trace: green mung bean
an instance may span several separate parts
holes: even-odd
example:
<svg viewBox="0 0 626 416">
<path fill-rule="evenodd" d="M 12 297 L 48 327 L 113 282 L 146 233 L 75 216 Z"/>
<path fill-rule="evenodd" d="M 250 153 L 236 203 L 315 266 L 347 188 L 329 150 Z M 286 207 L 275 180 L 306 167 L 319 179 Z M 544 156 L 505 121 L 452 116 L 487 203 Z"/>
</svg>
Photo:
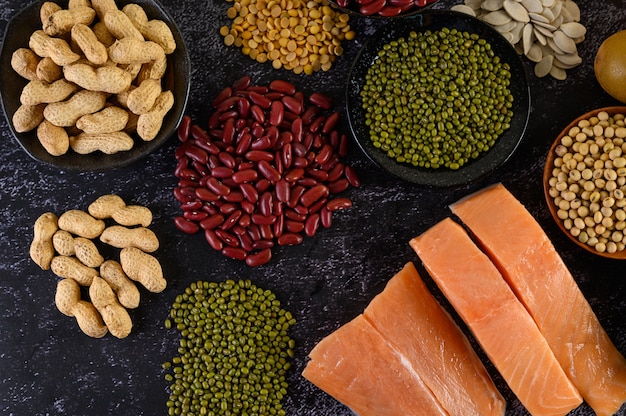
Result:
<svg viewBox="0 0 626 416">
<path fill-rule="evenodd" d="M 367 72 L 361 92 L 362 107 L 365 111 L 365 123 L 370 132 L 370 138 L 374 146 L 384 152 L 399 163 L 425 168 L 447 168 L 455 170 L 492 148 L 500 135 L 509 128 L 512 117 L 513 96 L 509 88 L 511 80 L 510 68 L 493 51 L 490 44 L 477 35 L 447 28 L 436 31 L 415 32 L 385 44 L 379 52 L 377 58 Z"/>
<path fill-rule="evenodd" d="M 290 367 L 289 360 L 293 355 L 296 342 L 288 336 L 288 330 L 296 322 L 290 312 L 284 310 L 273 292 L 256 287 L 248 280 L 218 282 L 201 281 L 192 283 L 181 295 L 177 296 L 165 324 L 166 328 L 176 328 L 181 334 L 177 355 L 163 365 L 166 380 L 170 383 L 170 396 L 167 402 L 168 414 L 271 415 L 285 415 L 281 402 L 287 391 L 286 372 Z"/>
</svg>

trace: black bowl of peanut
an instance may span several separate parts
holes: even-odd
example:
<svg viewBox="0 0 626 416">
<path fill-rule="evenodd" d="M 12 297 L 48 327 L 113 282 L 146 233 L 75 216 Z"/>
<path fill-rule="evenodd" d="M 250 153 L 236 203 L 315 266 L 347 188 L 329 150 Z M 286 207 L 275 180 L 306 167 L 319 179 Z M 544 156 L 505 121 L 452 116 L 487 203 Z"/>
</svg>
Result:
<svg viewBox="0 0 626 416">
<path fill-rule="evenodd" d="M 85 171 L 104 171 L 128 165 L 141 159 L 160 147 L 172 136 L 185 111 L 190 86 L 190 62 L 184 41 L 173 19 L 157 1 L 139 0 L 132 1 L 110 0 L 93 6 L 88 2 L 61 2 L 39 1 L 32 3 L 16 15 L 7 25 L 0 57 L 3 79 L 0 88 L 4 113 L 14 136 L 21 147 L 35 160 L 66 170 Z"/>
<path fill-rule="evenodd" d="M 549 150 L 546 160 L 543 179 L 545 199 L 552 215 L 559 227 L 575 244 L 592 253 L 605 257 L 616 259 L 626 259 L 626 156 L 626 106 L 615 106 L 597 109 L 586 113 L 578 117 L 562 130 Z"/>
</svg>

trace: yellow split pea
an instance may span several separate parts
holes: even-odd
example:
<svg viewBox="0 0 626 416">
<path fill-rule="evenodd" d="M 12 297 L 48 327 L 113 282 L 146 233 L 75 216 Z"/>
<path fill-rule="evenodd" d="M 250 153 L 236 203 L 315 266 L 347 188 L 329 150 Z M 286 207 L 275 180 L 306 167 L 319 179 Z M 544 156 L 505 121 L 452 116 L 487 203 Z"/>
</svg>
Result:
<svg viewBox="0 0 626 416">
<path fill-rule="evenodd" d="M 320 70 L 328 71 L 337 57 L 343 55 L 342 41 L 354 39 L 355 33 L 348 24 L 350 18 L 347 14 L 334 11 L 325 0 L 233 0 L 233 6 L 228 9 L 227 15 L 232 21 L 231 27 L 222 26 L 219 31 L 226 45 L 240 47 L 245 55 L 261 63 L 269 60 L 275 69 L 283 68 L 298 73 L 311 74 Z"/>
</svg>

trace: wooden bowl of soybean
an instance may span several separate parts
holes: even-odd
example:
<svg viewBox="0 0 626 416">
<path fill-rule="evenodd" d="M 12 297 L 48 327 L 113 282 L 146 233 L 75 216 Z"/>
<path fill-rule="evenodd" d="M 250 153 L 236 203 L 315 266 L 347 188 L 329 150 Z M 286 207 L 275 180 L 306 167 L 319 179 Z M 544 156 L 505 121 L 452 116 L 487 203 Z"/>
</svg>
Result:
<svg viewBox="0 0 626 416">
<path fill-rule="evenodd" d="M 156 19 L 164 21 L 171 31 L 176 43 L 176 50 L 167 56 L 167 69 L 161 81 L 162 89 L 172 91 L 175 103 L 165 116 L 158 134 L 152 140 L 144 141 L 135 133 L 129 134 L 135 143 L 130 150 L 109 154 L 98 151 L 87 154 L 79 154 L 71 150 L 59 156 L 53 156 L 42 146 L 37 137 L 36 129 L 25 132 L 17 132 L 12 122 L 13 116 L 21 104 L 20 99 L 22 90 L 28 81 L 13 70 L 11 63 L 13 52 L 19 48 L 28 48 L 31 34 L 43 27 L 39 13 L 44 0 L 38 0 L 31 3 L 11 18 L 5 30 L 0 57 L 0 69 L 3 75 L 0 90 L 3 109 L 9 126 L 18 145 L 32 158 L 42 163 L 66 171 L 106 171 L 129 165 L 144 158 L 162 146 L 174 133 L 184 114 L 190 89 L 191 65 L 187 49 L 181 33 L 175 22 L 163 6 L 157 0 L 119 0 L 115 3 L 121 9 L 127 4 L 132 3 L 140 5 L 150 20 Z M 68 1 L 54 1 L 63 9 L 67 8 Z"/>
<path fill-rule="evenodd" d="M 544 194 L 549 210 L 557 225 L 574 244 L 589 252 L 606 258 L 622 260 L 626 259 L 626 150 L 626 106 L 612 106 L 595 109 L 579 116 L 566 126 L 557 137 L 548 152 L 544 167 L 543 180 Z"/>
</svg>

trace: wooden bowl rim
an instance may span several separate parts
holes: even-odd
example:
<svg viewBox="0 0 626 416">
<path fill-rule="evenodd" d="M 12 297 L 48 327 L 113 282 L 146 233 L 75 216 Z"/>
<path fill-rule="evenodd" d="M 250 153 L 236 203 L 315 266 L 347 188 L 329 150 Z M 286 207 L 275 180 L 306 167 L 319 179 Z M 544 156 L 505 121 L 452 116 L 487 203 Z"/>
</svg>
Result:
<svg viewBox="0 0 626 416">
<path fill-rule="evenodd" d="M 609 106 L 596 109 L 588 112 L 578 117 L 571 122 L 559 133 L 549 149 L 544 166 L 543 179 L 544 196 L 551 214 L 557 225 L 567 236 L 571 240 L 578 246 L 593 254 L 610 259 L 626 260 L 626 249 L 619 251 L 615 253 L 599 252 L 592 247 L 586 244 L 581 242 L 568 231 L 565 227 L 562 220 L 558 217 L 556 206 L 553 199 L 549 194 L 549 181 L 552 176 L 552 171 L 554 159 L 554 152 L 556 147 L 560 142 L 563 136 L 567 134 L 571 128 L 577 125 L 579 121 L 590 118 L 603 111 L 611 115 L 622 113 L 626 115 L 626 106 Z"/>
</svg>

